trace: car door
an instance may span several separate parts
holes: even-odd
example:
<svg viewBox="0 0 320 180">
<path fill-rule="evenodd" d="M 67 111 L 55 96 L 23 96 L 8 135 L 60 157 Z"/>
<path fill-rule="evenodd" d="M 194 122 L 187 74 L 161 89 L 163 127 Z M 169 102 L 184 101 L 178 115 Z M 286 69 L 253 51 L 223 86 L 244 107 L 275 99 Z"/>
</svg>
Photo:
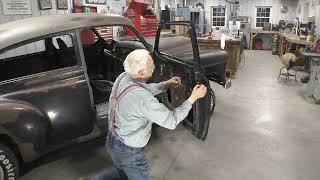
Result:
<svg viewBox="0 0 320 180">
<path fill-rule="evenodd" d="M 6 68 L 11 70 L 3 76 L 0 97 L 12 101 L 34 107 L 44 118 L 48 122 L 49 126 L 41 129 L 48 136 L 46 140 L 47 144 L 60 144 L 66 141 L 86 135 L 93 130 L 93 120 L 95 116 L 91 103 L 89 94 L 89 90 L 84 71 L 80 62 L 80 58 L 74 31 L 65 32 L 34 40 L 29 43 L 15 47 L 2 56 L 2 65 L 1 69 Z M 28 122 L 29 129 L 34 129 L 40 125 L 35 122 L 35 118 L 25 117 L 24 121 Z M 41 132 L 32 132 L 36 134 Z"/>
<path fill-rule="evenodd" d="M 182 86 L 175 88 L 171 88 L 166 92 L 160 95 L 159 100 L 169 108 L 172 109 L 182 104 L 191 94 L 193 87 L 197 84 L 205 84 L 208 88 L 208 92 L 204 98 L 197 100 L 187 118 L 183 122 L 184 126 L 190 130 L 194 136 L 201 140 L 205 140 L 208 132 L 209 125 L 211 114 L 211 103 L 210 86 L 209 81 L 203 73 L 200 64 L 199 52 L 194 27 L 187 22 L 172 22 L 168 23 L 162 23 L 157 30 L 153 55 L 155 66 L 154 79 L 157 81 L 162 81 L 174 76 L 180 76 L 182 81 Z M 175 31 L 164 29 L 165 27 L 171 27 Z"/>
</svg>

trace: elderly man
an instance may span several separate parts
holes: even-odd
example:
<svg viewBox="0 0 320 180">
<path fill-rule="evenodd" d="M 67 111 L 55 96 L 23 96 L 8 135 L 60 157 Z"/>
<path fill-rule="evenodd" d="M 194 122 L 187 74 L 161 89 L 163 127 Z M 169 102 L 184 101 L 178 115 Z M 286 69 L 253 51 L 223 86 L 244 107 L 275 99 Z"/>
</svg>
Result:
<svg viewBox="0 0 320 180">
<path fill-rule="evenodd" d="M 151 135 L 152 125 L 154 123 L 169 129 L 174 129 L 182 120 L 186 118 L 193 104 L 196 100 L 205 96 L 207 90 L 204 85 L 196 85 L 193 90 L 191 95 L 182 105 L 171 111 L 153 96 L 165 91 L 171 86 L 176 86 L 180 85 L 180 78 L 174 77 L 166 81 L 158 83 L 146 83 L 152 76 L 154 68 L 153 60 L 148 51 L 140 49 L 131 52 L 124 61 L 124 66 L 125 72 L 120 75 L 115 81 L 110 98 L 109 115 L 109 129 L 107 137 L 106 146 L 108 152 L 111 156 L 114 163 L 114 168 L 98 175 L 92 178 L 97 180 L 118 179 L 141 180 L 150 180 L 148 163 L 145 157 L 143 149 L 148 142 Z"/>
</svg>

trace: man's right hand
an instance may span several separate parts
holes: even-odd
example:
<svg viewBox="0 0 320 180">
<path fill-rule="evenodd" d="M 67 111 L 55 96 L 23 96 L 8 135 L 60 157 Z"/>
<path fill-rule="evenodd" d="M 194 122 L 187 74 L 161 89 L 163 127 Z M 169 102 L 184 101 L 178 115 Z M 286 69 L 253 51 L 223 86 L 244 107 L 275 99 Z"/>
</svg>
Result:
<svg viewBox="0 0 320 180">
<path fill-rule="evenodd" d="M 197 100 L 204 97 L 206 95 L 207 91 L 207 87 L 205 85 L 201 84 L 199 86 L 199 84 L 194 87 L 191 95 L 188 99 L 188 101 L 192 104 Z"/>
</svg>

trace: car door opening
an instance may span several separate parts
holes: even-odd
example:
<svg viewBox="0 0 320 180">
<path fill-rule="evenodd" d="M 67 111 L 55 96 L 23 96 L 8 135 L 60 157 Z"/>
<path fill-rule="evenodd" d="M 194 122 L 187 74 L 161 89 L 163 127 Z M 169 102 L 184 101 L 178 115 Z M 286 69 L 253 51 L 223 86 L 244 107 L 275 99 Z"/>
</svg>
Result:
<svg viewBox="0 0 320 180">
<path fill-rule="evenodd" d="M 124 71 L 123 62 L 129 53 L 136 49 L 146 49 L 146 48 L 134 31 L 127 27 L 121 26 L 102 26 L 98 27 L 93 27 L 80 30 L 80 35 L 88 76 L 90 83 L 95 107 L 97 114 L 97 118 L 106 123 L 105 119 L 107 118 L 108 112 L 108 103 L 114 81 Z"/>
</svg>

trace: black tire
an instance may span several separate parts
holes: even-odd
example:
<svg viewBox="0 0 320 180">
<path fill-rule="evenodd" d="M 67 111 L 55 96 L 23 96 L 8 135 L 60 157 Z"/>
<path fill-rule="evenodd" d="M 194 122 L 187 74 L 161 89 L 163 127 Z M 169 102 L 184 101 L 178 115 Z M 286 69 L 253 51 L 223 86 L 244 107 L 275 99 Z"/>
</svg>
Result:
<svg viewBox="0 0 320 180">
<path fill-rule="evenodd" d="M 210 88 L 211 103 L 210 105 L 211 117 L 213 113 L 214 112 L 215 106 L 216 98 L 214 90 Z"/>
<path fill-rule="evenodd" d="M 5 145 L 0 143 L 0 180 L 17 180 L 19 176 L 19 162 L 16 156 L 10 148 L 9 148 Z"/>
</svg>

